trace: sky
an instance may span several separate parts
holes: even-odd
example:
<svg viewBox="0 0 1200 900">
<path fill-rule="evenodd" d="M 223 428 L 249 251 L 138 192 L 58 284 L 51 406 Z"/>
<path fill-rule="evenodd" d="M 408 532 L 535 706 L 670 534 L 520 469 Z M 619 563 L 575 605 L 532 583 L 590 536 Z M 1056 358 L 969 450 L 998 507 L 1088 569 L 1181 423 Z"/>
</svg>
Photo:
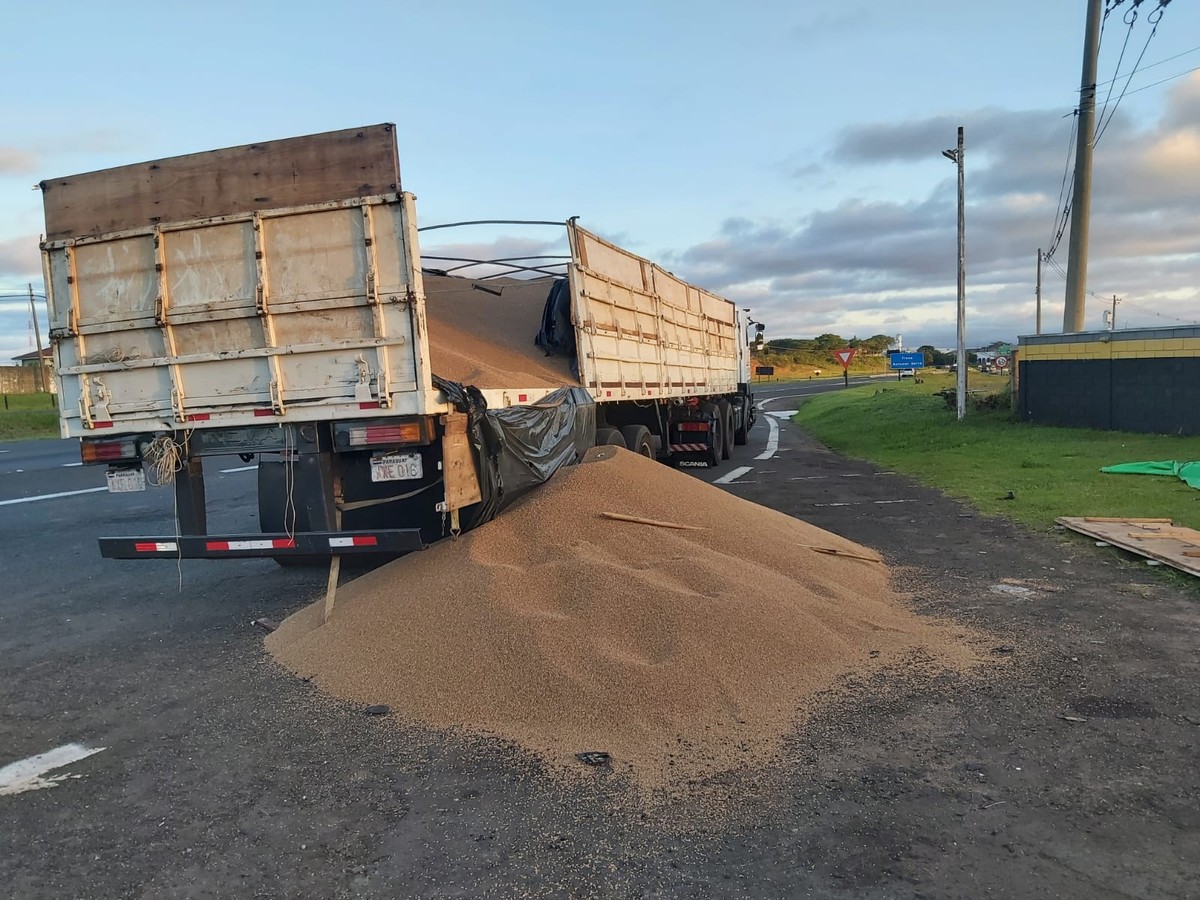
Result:
<svg viewBox="0 0 1200 900">
<path fill-rule="evenodd" d="M 901 335 L 905 347 L 954 345 L 957 278 L 955 165 L 941 155 L 965 128 L 967 344 L 977 346 L 1034 332 L 1037 252 L 1054 244 L 1073 142 L 1087 3 L 1083 0 L 1010 0 L 1004 3 L 754 0 L 611 0 L 602 4 L 551 4 L 532 0 L 326 3 L 210 0 L 202 4 L 163 3 L 148 16 L 135 5 L 58 2 L 51 29 L 41 5 L 0 0 L 10 39 L 0 62 L 0 292 L 42 290 L 38 242 L 44 226 L 36 181 L 167 156 L 386 121 L 396 122 L 403 188 L 415 193 L 421 224 L 482 218 L 561 219 L 578 215 L 583 225 L 748 308 L 773 337 Z M 1154 29 L 1156 0 L 1124 0 L 1105 20 L 1099 63 L 1099 101 L 1107 124 L 1095 143 L 1086 327 L 1099 330 L 1116 294 L 1118 328 L 1200 321 L 1200 70 L 1200 8 L 1200 0 L 1171 0 Z M 499 255 L 562 251 L 554 230 L 508 228 L 463 235 L 450 250 Z M 28 301 L 0 299 L 0 363 L 34 346 Z M 1043 332 L 1061 331 L 1068 237 L 1043 272 Z"/>
</svg>

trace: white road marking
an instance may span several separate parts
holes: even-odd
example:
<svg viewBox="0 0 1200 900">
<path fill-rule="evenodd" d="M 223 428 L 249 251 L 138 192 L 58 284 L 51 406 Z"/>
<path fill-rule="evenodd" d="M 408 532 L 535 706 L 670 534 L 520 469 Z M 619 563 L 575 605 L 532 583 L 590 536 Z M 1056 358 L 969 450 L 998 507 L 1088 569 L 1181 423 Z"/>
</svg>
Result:
<svg viewBox="0 0 1200 900">
<path fill-rule="evenodd" d="M 107 486 L 56 493 L 4 500 L 0 500 L 0 506 L 28 503 L 65 497 L 98 492 L 108 492 Z"/>
<path fill-rule="evenodd" d="M 778 450 L 779 440 L 779 426 L 777 421 L 773 416 L 769 416 L 766 420 L 769 426 L 770 432 L 764 452 L 754 458 L 758 460 L 764 460 L 772 458 Z"/>
<path fill-rule="evenodd" d="M 72 743 L 58 747 L 46 752 L 10 764 L 0 769 L 0 796 L 53 787 L 70 776 L 66 774 L 44 778 L 45 774 L 100 752 L 106 748 L 89 748 L 79 744 Z"/>
<path fill-rule="evenodd" d="M 219 470 L 221 474 L 234 473 L 255 470 L 259 467 L 256 464 L 247 466 Z"/>
<path fill-rule="evenodd" d="M 711 483 L 716 484 L 727 484 L 732 482 L 738 478 L 752 471 L 753 467 L 747 466 L 743 466 L 732 470 Z"/>
<path fill-rule="evenodd" d="M 890 500 L 864 501 L 866 500 L 826 503 L 814 503 L 813 506 L 822 507 L 837 507 L 853 505 L 862 505 L 868 503 L 880 505 L 885 504 L 910 503 L 919 501 L 915 499 L 896 499 Z"/>
<path fill-rule="evenodd" d="M 792 409 L 794 410 L 784 410 L 780 411 L 770 410 L 771 411 L 763 410 L 768 415 L 780 418 L 790 418 L 798 413 L 798 410 Z"/>
<path fill-rule="evenodd" d="M 78 467 L 83 466 L 83 462 L 73 462 L 71 463 L 63 464 L 62 467 Z"/>
</svg>

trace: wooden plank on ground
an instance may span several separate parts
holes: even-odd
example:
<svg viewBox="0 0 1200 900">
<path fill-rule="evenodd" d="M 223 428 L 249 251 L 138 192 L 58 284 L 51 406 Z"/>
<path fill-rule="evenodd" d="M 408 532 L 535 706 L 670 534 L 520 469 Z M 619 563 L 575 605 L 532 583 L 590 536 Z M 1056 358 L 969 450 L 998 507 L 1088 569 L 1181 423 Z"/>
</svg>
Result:
<svg viewBox="0 0 1200 900">
<path fill-rule="evenodd" d="M 196 153 L 42 181 L 47 241 L 267 209 L 306 205 L 400 191 L 400 179 L 394 125 L 388 123 Z"/>
<path fill-rule="evenodd" d="M 1129 519 L 1089 517 L 1058 517 L 1056 522 L 1070 529 L 1134 553 L 1163 563 L 1193 575 L 1200 576 L 1200 551 L 1195 550 L 1200 544 L 1200 531 L 1175 524 L 1171 519 Z"/>
<path fill-rule="evenodd" d="M 1150 523 L 1173 524 L 1172 520 L 1168 518 L 1136 518 L 1114 517 L 1083 517 L 1083 521 L 1090 523 L 1097 522 L 1138 523 Z"/>
</svg>

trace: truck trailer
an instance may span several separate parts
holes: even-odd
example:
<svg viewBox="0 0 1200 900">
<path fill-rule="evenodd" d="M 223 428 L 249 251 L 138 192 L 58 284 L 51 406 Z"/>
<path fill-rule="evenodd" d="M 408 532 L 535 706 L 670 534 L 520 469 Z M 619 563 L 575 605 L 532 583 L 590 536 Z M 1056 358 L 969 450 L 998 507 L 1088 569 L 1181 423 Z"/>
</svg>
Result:
<svg viewBox="0 0 1200 900">
<path fill-rule="evenodd" d="M 47 227 L 41 246 L 63 438 L 79 438 L 83 463 L 106 466 L 110 492 L 144 491 L 148 481 L 173 487 L 176 534 L 101 538 L 101 554 L 109 559 L 270 557 L 287 566 L 355 554 L 401 555 L 480 524 L 596 444 L 614 444 L 673 465 L 718 466 L 755 423 L 748 353 L 757 340 L 746 311 L 567 220 L 562 259 L 422 260 L 414 196 L 401 188 L 395 127 L 387 123 L 151 161 L 41 182 Z M 259 520 L 256 532 L 208 534 L 203 460 L 230 453 L 257 463 Z"/>
</svg>

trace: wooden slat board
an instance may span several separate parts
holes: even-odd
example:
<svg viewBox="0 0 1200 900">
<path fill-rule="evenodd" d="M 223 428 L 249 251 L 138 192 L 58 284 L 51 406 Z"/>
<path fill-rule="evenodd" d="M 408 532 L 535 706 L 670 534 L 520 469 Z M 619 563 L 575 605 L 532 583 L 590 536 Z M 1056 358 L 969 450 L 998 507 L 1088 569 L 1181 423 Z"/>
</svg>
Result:
<svg viewBox="0 0 1200 900">
<path fill-rule="evenodd" d="M 47 241 L 267 209 L 314 204 L 399 191 L 400 182 L 394 125 L 388 123 L 192 154 L 42 181 Z"/>
<path fill-rule="evenodd" d="M 455 413 L 443 417 L 445 428 L 443 439 L 443 472 L 446 500 L 450 510 L 457 510 L 481 501 L 482 497 L 479 477 L 468 431 L 468 418 L 465 414 Z"/>
<path fill-rule="evenodd" d="M 1156 560 L 1193 575 L 1200 576 L 1200 531 L 1175 524 L 1171 519 L 1123 519 L 1108 517 L 1058 517 L 1056 522 L 1070 529 L 1122 548 L 1136 554 Z"/>
</svg>

